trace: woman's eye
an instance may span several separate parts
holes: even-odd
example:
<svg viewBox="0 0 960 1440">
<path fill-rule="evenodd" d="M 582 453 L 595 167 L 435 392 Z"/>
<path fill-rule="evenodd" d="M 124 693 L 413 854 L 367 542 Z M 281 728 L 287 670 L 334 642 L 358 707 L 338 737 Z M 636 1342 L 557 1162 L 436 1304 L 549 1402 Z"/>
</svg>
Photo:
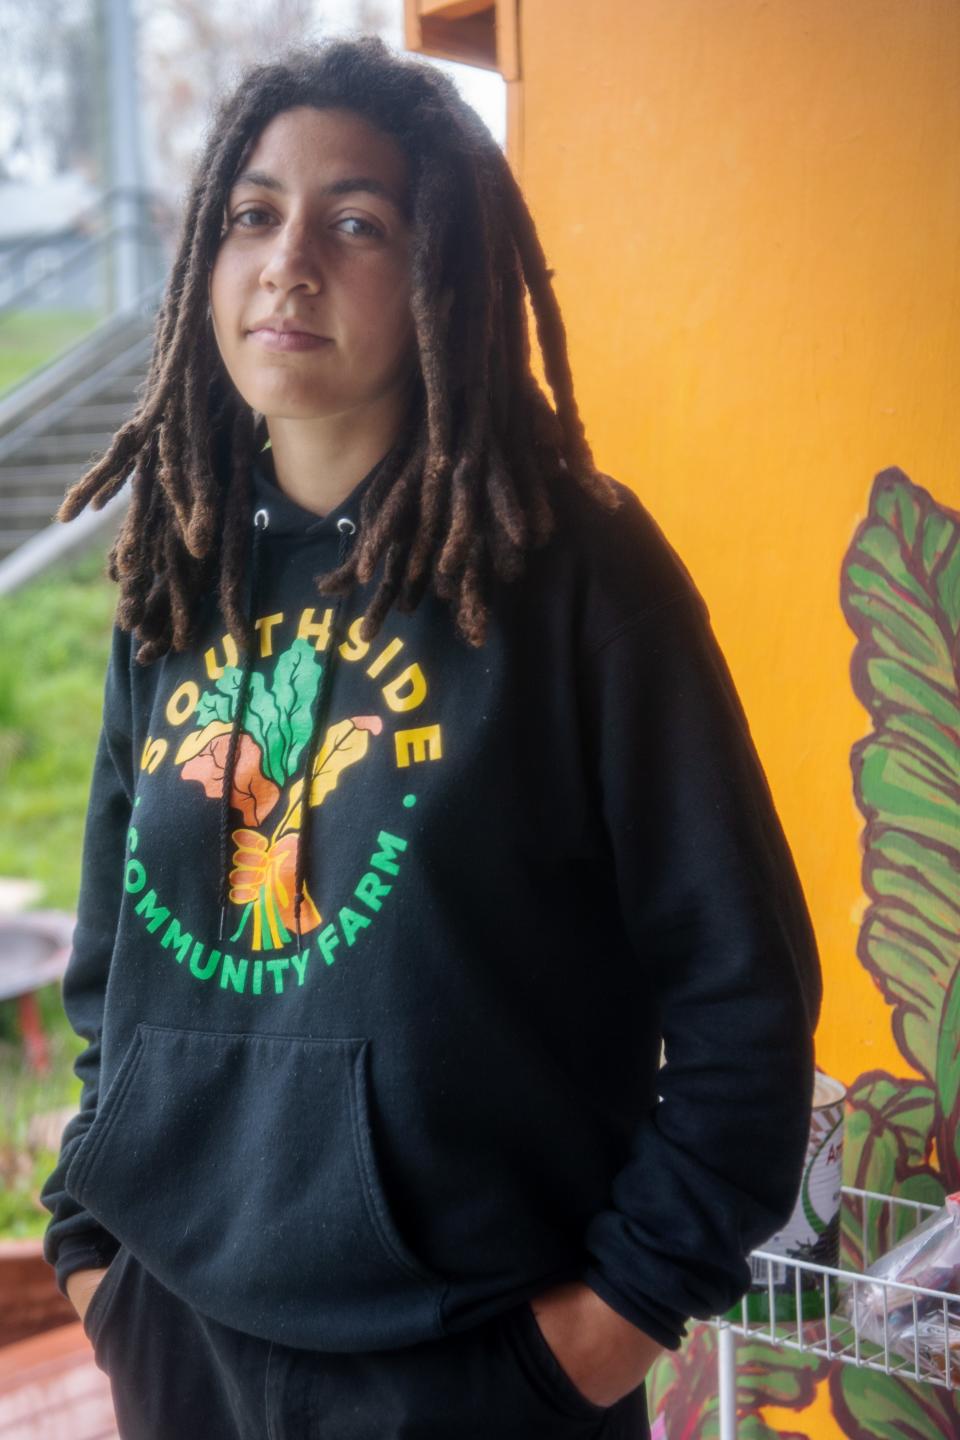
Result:
<svg viewBox="0 0 960 1440">
<path fill-rule="evenodd" d="M 243 229 L 252 229 L 261 228 L 263 218 L 269 222 L 270 212 L 260 208 L 253 207 L 234 214 L 230 223 L 233 227 Z M 360 217 L 348 216 L 336 222 L 336 228 L 346 225 L 356 227 L 351 233 L 358 238 L 382 238 L 383 233 L 380 227 Z"/>
<path fill-rule="evenodd" d="M 237 225 L 251 216 L 267 216 L 267 211 L 255 208 L 251 208 L 245 211 L 239 212 L 233 217 L 231 224 Z M 249 225 L 243 224 L 239 228 L 256 228 Z"/>
<path fill-rule="evenodd" d="M 338 225 L 348 224 L 363 227 L 361 232 L 354 232 L 355 234 L 361 233 L 374 237 L 381 237 L 382 233 L 379 227 L 366 220 L 359 217 L 352 217 L 348 216 L 339 221 Z"/>
</svg>

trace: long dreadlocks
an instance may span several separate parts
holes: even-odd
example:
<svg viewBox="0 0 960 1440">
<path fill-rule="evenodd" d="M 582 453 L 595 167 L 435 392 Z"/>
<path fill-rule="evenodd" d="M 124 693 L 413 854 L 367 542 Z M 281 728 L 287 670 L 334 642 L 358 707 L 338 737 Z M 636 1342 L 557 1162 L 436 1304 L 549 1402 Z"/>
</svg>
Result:
<svg viewBox="0 0 960 1440">
<path fill-rule="evenodd" d="M 412 611 L 428 586 L 451 605 L 459 632 L 470 645 L 484 644 L 492 573 L 507 581 L 522 573 L 526 551 L 547 541 L 554 525 L 549 482 L 563 467 L 601 504 L 612 509 L 619 503 L 611 480 L 596 470 L 576 405 L 562 319 L 532 218 L 501 150 L 446 76 L 426 63 L 393 53 L 377 36 L 291 48 L 280 60 L 250 68 L 216 109 L 191 180 L 177 252 L 156 319 L 151 361 L 135 414 L 116 433 L 108 450 L 65 495 L 57 518 L 69 521 L 88 504 L 100 509 L 131 475 L 131 503 L 109 557 L 108 572 L 121 588 L 116 621 L 137 634 L 141 664 L 189 645 L 202 592 L 215 582 L 224 619 L 241 649 L 249 641 L 241 600 L 251 516 L 251 464 L 263 437 L 255 416 L 226 374 L 207 315 L 209 272 L 220 244 L 224 207 L 234 179 L 262 129 L 276 114 L 300 105 L 349 108 L 392 137 L 407 157 L 411 179 L 411 307 L 419 359 L 406 426 L 363 496 L 357 541 L 344 565 L 315 578 L 320 594 L 341 594 L 381 573 L 361 631 L 368 641 L 376 635 L 390 606 Z M 529 293 L 553 409 L 531 373 L 525 291 Z M 447 315 L 439 298 L 449 290 L 453 298 Z"/>
</svg>

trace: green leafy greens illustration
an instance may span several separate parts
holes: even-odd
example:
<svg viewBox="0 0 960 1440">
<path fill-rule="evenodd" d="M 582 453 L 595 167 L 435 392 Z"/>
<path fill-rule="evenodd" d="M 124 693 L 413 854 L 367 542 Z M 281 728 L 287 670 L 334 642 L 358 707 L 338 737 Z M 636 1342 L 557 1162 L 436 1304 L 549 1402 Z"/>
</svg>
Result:
<svg viewBox="0 0 960 1440">
<path fill-rule="evenodd" d="M 259 671 L 251 674 L 243 725 L 262 752 L 264 773 L 281 788 L 295 772 L 304 746 L 310 735 L 312 706 L 323 670 L 315 649 L 307 640 L 298 639 L 278 657 L 270 690 Z M 216 682 L 216 691 L 202 694 L 196 710 L 197 724 L 202 727 L 213 721 L 232 724 L 236 713 L 241 673 L 238 667 L 227 665 Z"/>
</svg>

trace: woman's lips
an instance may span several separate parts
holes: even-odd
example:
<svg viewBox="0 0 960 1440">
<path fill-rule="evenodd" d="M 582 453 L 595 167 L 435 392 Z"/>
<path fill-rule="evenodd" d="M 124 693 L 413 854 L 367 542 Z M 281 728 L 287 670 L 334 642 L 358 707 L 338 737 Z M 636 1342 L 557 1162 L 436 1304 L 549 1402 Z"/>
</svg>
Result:
<svg viewBox="0 0 960 1440">
<path fill-rule="evenodd" d="M 265 348 L 274 351 L 302 351 L 315 349 L 332 342 L 328 338 L 305 332 L 293 331 L 278 331 L 268 328 L 261 328 L 250 332 L 251 336 Z"/>
</svg>

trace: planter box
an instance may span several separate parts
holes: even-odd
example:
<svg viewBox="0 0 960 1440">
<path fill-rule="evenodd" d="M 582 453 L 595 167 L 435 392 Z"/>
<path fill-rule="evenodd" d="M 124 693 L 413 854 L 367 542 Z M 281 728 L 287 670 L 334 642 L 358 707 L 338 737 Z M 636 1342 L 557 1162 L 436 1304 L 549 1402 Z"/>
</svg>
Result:
<svg viewBox="0 0 960 1440">
<path fill-rule="evenodd" d="M 64 1324 L 77 1321 L 76 1311 L 57 1288 L 53 1270 L 43 1257 L 41 1238 L 0 1240 L 0 1347 Z"/>
</svg>

